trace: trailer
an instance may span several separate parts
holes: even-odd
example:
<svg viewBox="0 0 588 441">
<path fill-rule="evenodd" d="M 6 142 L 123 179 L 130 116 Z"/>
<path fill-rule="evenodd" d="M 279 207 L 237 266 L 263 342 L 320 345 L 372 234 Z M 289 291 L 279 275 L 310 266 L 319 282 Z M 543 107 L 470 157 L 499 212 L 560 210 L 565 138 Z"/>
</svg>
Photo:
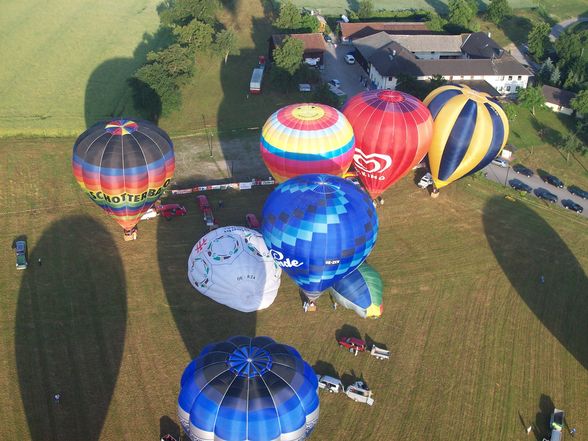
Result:
<svg viewBox="0 0 588 441">
<path fill-rule="evenodd" d="M 365 403 L 371 406 L 374 404 L 374 400 L 372 397 L 372 391 L 368 389 L 364 382 L 360 381 L 356 381 L 356 382 L 346 388 L 345 392 L 347 396 L 357 402 Z"/>
<path fill-rule="evenodd" d="M 381 360 L 388 360 L 390 357 L 390 352 L 391 351 L 380 348 L 373 344 L 370 351 L 370 355 L 375 357 L 376 359 Z"/>
<path fill-rule="evenodd" d="M 264 72 L 264 68 L 260 67 L 256 67 L 258 68 L 253 69 L 253 71 L 250 82 L 250 93 L 253 94 L 260 94 L 262 89 L 262 84 Z"/>
</svg>

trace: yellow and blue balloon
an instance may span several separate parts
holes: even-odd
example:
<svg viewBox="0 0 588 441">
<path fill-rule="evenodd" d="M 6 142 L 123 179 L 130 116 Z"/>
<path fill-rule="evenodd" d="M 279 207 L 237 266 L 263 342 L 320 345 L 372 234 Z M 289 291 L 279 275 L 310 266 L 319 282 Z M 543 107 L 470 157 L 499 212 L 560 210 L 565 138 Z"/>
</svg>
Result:
<svg viewBox="0 0 588 441">
<path fill-rule="evenodd" d="M 433 90 L 424 100 L 424 104 L 428 106 L 434 120 L 433 138 L 428 155 L 429 164 L 435 187 L 439 189 L 458 179 L 482 169 L 499 155 L 508 138 L 509 126 L 506 115 L 496 100 L 486 93 L 476 91 L 464 85 L 446 85 Z"/>
</svg>

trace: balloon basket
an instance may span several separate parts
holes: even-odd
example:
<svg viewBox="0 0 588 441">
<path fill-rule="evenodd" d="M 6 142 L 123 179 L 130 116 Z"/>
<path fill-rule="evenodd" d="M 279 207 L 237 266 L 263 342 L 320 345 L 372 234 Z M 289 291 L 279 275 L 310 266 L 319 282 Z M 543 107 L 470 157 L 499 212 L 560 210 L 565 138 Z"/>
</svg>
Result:
<svg viewBox="0 0 588 441">
<path fill-rule="evenodd" d="M 435 189 L 434 188 L 431 192 L 430 197 L 432 198 L 436 198 L 438 197 L 440 193 L 439 190 Z"/>
<path fill-rule="evenodd" d="M 138 229 L 134 228 L 131 230 L 125 230 L 124 235 L 124 240 L 127 241 L 132 241 L 137 239 L 137 230 Z"/>
</svg>

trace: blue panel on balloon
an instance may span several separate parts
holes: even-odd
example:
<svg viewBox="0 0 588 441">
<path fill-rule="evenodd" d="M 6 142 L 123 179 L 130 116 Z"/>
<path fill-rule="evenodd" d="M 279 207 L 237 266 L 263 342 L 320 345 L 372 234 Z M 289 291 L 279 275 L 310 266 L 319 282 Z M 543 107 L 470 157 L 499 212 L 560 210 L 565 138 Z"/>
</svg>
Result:
<svg viewBox="0 0 588 441">
<path fill-rule="evenodd" d="M 320 293 L 359 266 L 367 257 L 374 246 L 378 231 L 378 219 L 373 203 L 366 193 L 349 181 L 332 175 L 310 174 L 296 177 L 285 182 L 276 188 L 265 203 L 263 211 L 262 234 L 267 245 L 276 261 L 303 290 L 312 293 Z"/>
<path fill-rule="evenodd" d="M 188 365 L 182 376 L 180 393 L 178 399 L 178 412 L 183 428 L 192 440 L 244 441 L 248 440 L 269 441 L 285 436 L 289 439 L 303 439 L 311 433 L 318 419 L 319 408 L 318 385 L 315 373 L 294 348 L 277 343 L 269 337 L 258 337 L 254 338 L 240 336 L 205 347 L 199 356 Z"/>
</svg>

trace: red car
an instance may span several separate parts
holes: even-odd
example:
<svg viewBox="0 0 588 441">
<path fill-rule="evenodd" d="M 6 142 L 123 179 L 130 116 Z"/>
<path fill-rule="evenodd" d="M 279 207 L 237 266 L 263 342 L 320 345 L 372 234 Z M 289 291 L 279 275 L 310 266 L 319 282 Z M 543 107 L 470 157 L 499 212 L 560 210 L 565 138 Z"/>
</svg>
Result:
<svg viewBox="0 0 588 441">
<path fill-rule="evenodd" d="M 162 205 L 156 208 L 158 213 L 165 219 L 170 220 L 174 217 L 183 216 L 187 214 L 187 210 L 184 206 L 177 204 L 165 204 L 167 205 Z"/>
<path fill-rule="evenodd" d="M 257 230 L 260 228 L 260 224 L 256 216 L 255 215 L 250 213 L 246 215 L 246 221 L 248 228 L 252 229 Z"/>
<path fill-rule="evenodd" d="M 366 351 L 366 342 L 360 339 L 352 337 L 341 337 L 337 339 L 339 346 L 343 348 L 347 348 L 351 352 L 362 352 Z"/>
</svg>

